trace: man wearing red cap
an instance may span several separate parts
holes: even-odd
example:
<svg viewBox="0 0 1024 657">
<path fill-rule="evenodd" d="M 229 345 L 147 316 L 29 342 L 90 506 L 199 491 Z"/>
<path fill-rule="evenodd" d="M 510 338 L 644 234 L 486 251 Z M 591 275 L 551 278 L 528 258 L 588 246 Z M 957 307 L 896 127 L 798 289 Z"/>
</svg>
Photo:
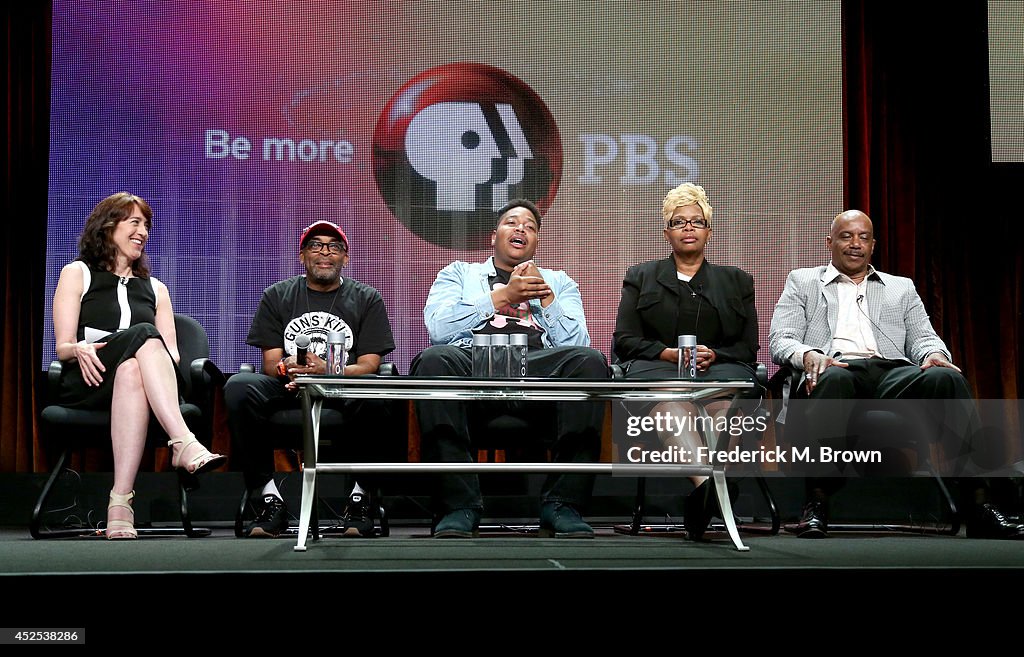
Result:
<svg viewBox="0 0 1024 657">
<path fill-rule="evenodd" d="M 279 410 L 300 407 L 293 378 L 299 374 L 326 374 L 327 333 L 343 332 L 348 361 L 345 367 L 345 375 L 377 374 L 382 358 L 396 348 L 383 299 L 377 289 L 339 275 L 349 261 L 349 240 L 341 228 L 330 221 L 316 221 L 301 233 L 299 258 L 307 272 L 273 284 L 264 291 L 246 341 L 262 350 L 262 373 L 240 373 L 230 378 L 224 391 L 234 445 L 240 446 L 246 485 L 258 517 L 245 528 L 246 537 L 278 537 L 288 526 L 288 513 L 274 479 L 273 447 L 264 432 L 270 415 Z M 372 443 L 361 438 L 376 433 L 392 414 L 389 403 L 371 400 L 345 400 L 331 403 L 344 415 L 346 435 L 359 437 L 344 443 L 350 461 L 368 461 Z M 356 481 L 344 515 L 344 536 L 364 537 L 375 535 L 367 491 Z M 296 363 L 296 340 L 300 335 L 309 339 L 305 364 Z"/>
</svg>

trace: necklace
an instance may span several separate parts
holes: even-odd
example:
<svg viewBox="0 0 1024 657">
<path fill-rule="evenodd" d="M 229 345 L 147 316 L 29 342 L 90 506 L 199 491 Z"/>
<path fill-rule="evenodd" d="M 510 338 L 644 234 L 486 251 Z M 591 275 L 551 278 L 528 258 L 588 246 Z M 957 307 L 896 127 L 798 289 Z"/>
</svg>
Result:
<svg viewBox="0 0 1024 657">
<path fill-rule="evenodd" d="M 694 333 L 696 336 L 699 325 L 699 319 L 701 311 L 703 299 L 702 294 L 698 300 L 696 316 L 694 324 Z M 679 281 L 684 284 L 691 294 L 691 298 L 698 298 L 698 293 L 690 284 L 689 282 L 682 279 L 683 278 L 678 278 Z M 698 286 L 698 290 L 703 294 L 703 284 Z"/>
<path fill-rule="evenodd" d="M 690 291 L 692 299 L 698 297 L 698 291 L 703 293 L 703 284 L 699 285 L 697 291 L 691 286 L 689 281 L 688 281 L 683 278 L 686 274 L 677 270 L 677 280 L 684 285 Z M 696 273 L 690 276 L 691 281 L 696 274 Z"/>
<path fill-rule="evenodd" d="M 341 289 L 342 282 L 339 278 L 339 285 L 336 289 L 335 293 L 330 306 L 326 314 L 331 315 Z M 309 289 L 308 284 L 305 287 L 306 294 L 307 308 L 307 314 L 310 314 L 311 312 L 309 297 Z"/>
</svg>

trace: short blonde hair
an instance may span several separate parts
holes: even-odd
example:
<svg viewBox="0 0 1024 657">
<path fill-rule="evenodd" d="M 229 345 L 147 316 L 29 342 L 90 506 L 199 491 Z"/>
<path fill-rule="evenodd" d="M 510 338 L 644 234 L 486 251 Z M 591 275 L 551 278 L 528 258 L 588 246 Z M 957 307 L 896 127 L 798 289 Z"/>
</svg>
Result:
<svg viewBox="0 0 1024 657">
<path fill-rule="evenodd" d="M 664 199 L 662 212 L 664 221 L 666 225 L 673 215 L 676 208 L 696 204 L 700 207 L 709 228 L 711 227 L 713 210 L 703 187 L 692 183 L 687 182 L 680 185 L 668 192 Z"/>
</svg>

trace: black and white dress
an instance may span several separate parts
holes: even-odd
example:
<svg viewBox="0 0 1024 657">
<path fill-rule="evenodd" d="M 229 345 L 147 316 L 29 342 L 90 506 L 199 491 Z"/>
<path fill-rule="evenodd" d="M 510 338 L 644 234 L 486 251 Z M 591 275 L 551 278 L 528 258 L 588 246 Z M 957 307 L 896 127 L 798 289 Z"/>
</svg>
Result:
<svg viewBox="0 0 1024 657">
<path fill-rule="evenodd" d="M 77 333 L 77 339 L 89 342 L 106 342 L 96 352 L 106 371 L 102 373 L 102 384 L 97 387 L 90 387 L 84 382 L 77 358 L 63 363 L 58 404 L 73 408 L 99 408 L 110 407 L 116 370 L 124 361 L 132 357 L 147 340 L 153 338 L 163 339 L 155 325 L 158 298 L 156 278 L 119 277 L 108 271 L 89 268 L 83 261 L 76 261 L 82 270 L 83 284 Z"/>
</svg>

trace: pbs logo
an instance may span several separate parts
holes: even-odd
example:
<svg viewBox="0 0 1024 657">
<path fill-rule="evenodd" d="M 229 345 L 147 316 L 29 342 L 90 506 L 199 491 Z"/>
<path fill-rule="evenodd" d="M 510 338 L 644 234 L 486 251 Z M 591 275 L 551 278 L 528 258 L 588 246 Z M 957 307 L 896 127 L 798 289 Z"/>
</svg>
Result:
<svg viewBox="0 0 1024 657">
<path fill-rule="evenodd" d="M 561 176 L 563 157 L 561 142 L 553 117 L 538 95 L 519 79 L 496 67 L 475 63 L 457 63 L 432 68 L 407 81 L 386 104 L 378 120 L 373 137 L 373 167 L 378 188 L 393 214 L 415 234 L 437 245 L 455 249 L 487 249 L 498 211 L 510 198 L 529 198 L 545 213 L 553 201 Z"/>
</svg>

